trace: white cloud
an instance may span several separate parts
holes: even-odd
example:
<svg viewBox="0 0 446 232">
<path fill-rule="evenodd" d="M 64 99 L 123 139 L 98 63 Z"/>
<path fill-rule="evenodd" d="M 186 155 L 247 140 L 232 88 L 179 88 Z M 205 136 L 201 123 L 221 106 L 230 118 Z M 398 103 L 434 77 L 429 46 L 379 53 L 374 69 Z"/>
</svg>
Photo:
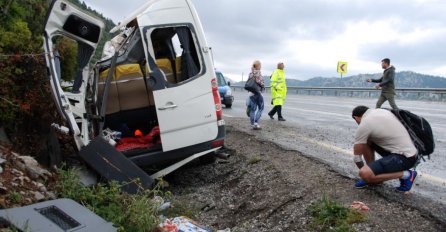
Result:
<svg viewBox="0 0 446 232">
<path fill-rule="evenodd" d="M 246 77 L 252 61 L 259 58 L 262 62 L 263 72 L 266 76 L 273 71 L 278 61 L 285 61 L 287 77 L 306 79 L 317 76 L 337 77 L 336 68 L 337 62 L 341 60 L 349 62 L 348 75 L 363 73 L 381 73 L 380 60 L 385 57 L 390 57 L 398 71 L 408 70 L 429 74 L 446 76 L 446 50 L 446 13 L 446 1 L 434 0 L 363 0 L 359 1 L 345 0 L 332 1 L 326 0 L 280 0 L 276 1 L 262 0 L 192 0 L 202 21 L 208 42 L 214 52 L 215 66 L 232 79 L 241 80 L 242 74 Z M 87 4 L 94 3 L 98 10 L 115 20 L 124 18 L 125 14 L 130 13 L 146 0 L 119 1 L 115 0 L 86 0 Z"/>
</svg>

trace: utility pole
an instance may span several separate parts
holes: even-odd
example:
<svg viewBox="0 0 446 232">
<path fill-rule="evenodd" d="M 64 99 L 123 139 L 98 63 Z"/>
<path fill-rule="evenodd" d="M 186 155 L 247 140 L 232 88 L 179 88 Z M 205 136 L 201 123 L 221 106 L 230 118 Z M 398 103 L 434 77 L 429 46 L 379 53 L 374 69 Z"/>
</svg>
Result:
<svg viewBox="0 0 446 232">
<path fill-rule="evenodd" d="M 242 83 L 243 81 L 244 71 L 243 73 L 242 71 Z"/>
</svg>

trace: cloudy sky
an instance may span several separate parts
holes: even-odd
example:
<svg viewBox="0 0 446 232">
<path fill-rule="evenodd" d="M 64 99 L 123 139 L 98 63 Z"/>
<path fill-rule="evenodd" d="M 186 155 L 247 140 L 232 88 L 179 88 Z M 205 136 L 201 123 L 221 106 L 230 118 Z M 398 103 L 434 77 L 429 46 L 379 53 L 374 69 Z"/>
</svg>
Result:
<svg viewBox="0 0 446 232">
<path fill-rule="evenodd" d="M 381 73 L 380 60 L 386 57 L 390 58 L 397 71 L 410 71 L 439 76 L 446 76 L 446 1 L 442 0 L 300 0 L 192 0 L 200 17 L 208 43 L 214 53 L 215 66 L 231 79 L 240 80 L 248 74 L 253 60 L 258 59 L 262 61 L 262 73 L 267 76 L 275 69 L 277 61 L 285 62 L 286 77 L 304 80 L 317 76 L 328 77 L 340 77 L 336 70 L 338 61 L 348 61 L 348 72 L 346 76 L 364 73 Z M 85 0 L 85 3 L 117 23 L 147 0 Z"/>
</svg>

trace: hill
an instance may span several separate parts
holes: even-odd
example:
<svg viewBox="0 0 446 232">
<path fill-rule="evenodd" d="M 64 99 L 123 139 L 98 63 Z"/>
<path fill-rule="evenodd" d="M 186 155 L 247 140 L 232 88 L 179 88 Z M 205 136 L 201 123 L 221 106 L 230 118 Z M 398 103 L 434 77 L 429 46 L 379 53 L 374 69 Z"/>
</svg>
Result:
<svg viewBox="0 0 446 232">
<path fill-rule="evenodd" d="M 341 78 L 337 77 L 315 77 L 308 80 L 303 81 L 294 79 L 287 79 L 287 86 L 318 87 L 371 87 L 371 84 L 365 81 L 370 78 L 375 79 L 381 78 L 381 72 L 376 74 L 362 74 L 346 77 Z M 446 88 L 446 78 L 442 77 L 422 74 L 409 71 L 396 72 L 395 83 L 397 88 Z M 269 86 L 269 76 L 265 76 L 264 78 L 266 86 Z M 237 82 L 236 85 L 240 85 L 244 84 L 244 82 Z"/>
</svg>

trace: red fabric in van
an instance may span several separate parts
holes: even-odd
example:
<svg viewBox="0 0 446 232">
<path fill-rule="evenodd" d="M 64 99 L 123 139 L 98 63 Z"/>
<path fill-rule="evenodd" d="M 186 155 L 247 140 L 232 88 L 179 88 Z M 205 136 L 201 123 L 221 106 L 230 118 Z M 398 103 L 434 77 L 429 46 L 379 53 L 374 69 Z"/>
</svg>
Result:
<svg viewBox="0 0 446 232">
<path fill-rule="evenodd" d="M 119 140 L 116 146 L 116 149 L 120 151 L 126 151 L 139 148 L 150 148 L 157 144 L 161 144 L 160 135 L 160 131 L 159 126 L 155 126 L 147 135 L 140 137 L 126 137 Z"/>
</svg>

